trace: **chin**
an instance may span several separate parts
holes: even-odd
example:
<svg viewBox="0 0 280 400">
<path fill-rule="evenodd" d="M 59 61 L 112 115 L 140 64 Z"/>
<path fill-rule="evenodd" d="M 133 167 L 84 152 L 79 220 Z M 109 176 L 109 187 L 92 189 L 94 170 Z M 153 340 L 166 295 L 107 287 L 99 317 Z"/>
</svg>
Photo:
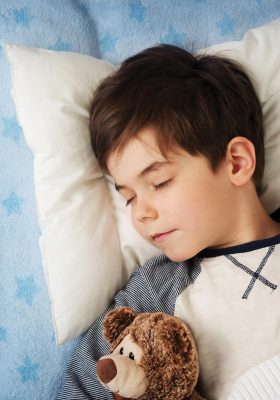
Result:
<svg viewBox="0 0 280 400">
<path fill-rule="evenodd" d="M 165 252 L 165 254 L 171 261 L 176 262 L 182 262 L 186 260 L 191 257 L 185 257 L 184 255 L 180 254 Z"/>
<path fill-rule="evenodd" d="M 194 251 L 190 252 L 185 252 L 177 251 L 179 252 L 173 251 L 167 251 L 163 253 L 172 261 L 175 262 L 183 262 L 193 257 L 198 253 Z"/>
</svg>

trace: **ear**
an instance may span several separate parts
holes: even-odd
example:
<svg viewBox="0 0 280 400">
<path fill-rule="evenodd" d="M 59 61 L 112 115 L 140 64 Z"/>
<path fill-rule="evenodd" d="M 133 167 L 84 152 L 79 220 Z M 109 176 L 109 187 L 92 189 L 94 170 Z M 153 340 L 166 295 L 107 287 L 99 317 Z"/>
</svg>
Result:
<svg viewBox="0 0 280 400">
<path fill-rule="evenodd" d="M 109 312 L 103 322 L 103 334 L 107 342 L 111 345 L 119 335 L 125 328 L 131 324 L 137 315 L 134 310 L 128 307 L 119 307 Z"/>
<path fill-rule="evenodd" d="M 189 328 L 179 318 L 172 316 L 168 316 L 157 325 L 158 334 L 164 346 L 165 355 L 169 355 L 170 359 L 175 359 L 177 364 L 186 363 L 193 361 L 197 362 L 197 352 L 195 342 L 191 332 Z"/>
<path fill-rule="evenodd" d="M 176 375 L 176 384 L 177 386 L 176 391 L 178 394 L 178 387 L 182 386 L 187 396 L 191 396 L 192 393 L 197 383 L 199 372 L 199 366 L 197 350 L 194 339 L 190 330 L 183 322 L 183 321 L 176 317 L 169 317 L 157 327 L 160 340 L 162 344 L 162 350 L 167 360 L 165 375 L 171 377 Z M 174 396 L 170 396 L 170 398 L 177 398 Z"/>
<path fill-rule="evenodd" d="M 228 167 L 228 171 L 231 182 L 236 186 L 242 186 L 252 179 L 252 177 L 255 170 L 256 162 L 256 158 L 255 149 L 253 143 L 246 138 L 241 136 L 234 137 L 234 138 L 228 143 L 226 157 Z"/>
</svg>

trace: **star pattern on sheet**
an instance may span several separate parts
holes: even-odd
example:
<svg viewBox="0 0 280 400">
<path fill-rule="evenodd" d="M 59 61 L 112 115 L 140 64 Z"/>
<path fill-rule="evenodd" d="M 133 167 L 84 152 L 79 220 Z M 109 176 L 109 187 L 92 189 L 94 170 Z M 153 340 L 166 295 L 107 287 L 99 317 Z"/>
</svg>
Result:
<svg viewBox="0 0 280 400">
<path fill-rule="evenodd" d="M 106 53 L 109 52 L 114 52 L 115 50 L 115 45 L 117 41 L 117 38 L 113 37 L 109 32 L 106 32 L 106 33 L 101 40 L 101 43 L 102 51 Z"/>
<path fill-rule="evenodd" d="M 146 7 L 143 6 L 140 0 L 129 1 L 129 12 L 130 10 L 129 17 L 134 20 L 135 20 L 140 23 L 144 22 L 144 20 L 146 16 Z"/>
<path fill-rule="evenodd" d="M 224 13 L 223 18 L 219 21 L 216 24 L 219 29 L 221 36 L 225 36 L 229 34 L 234 34 L 235 32 L 235 24 L 233 19 L 226 13 Z"/>
<path fill-rule="evenodd" d="M 78 8 L 80 12 L 83 16 L 83 17 L 87 17 L 86 18 L 89 16 L 89 12 L 88 9 L 85 4 L 84 4 L 80 2 L 75 5 L 78 7 Z"/>
<path fill-rule="evenodd" d="M 24 358 L 23 362 L 18 368 L 17 366 L 17 370 L 20 374 L 22 383 L 25 383 L 31 381 L 36 382 L 38 379 L 38 372 L 39 364 L 34 363 L 27 355 Z"/>
<path fill-rule="evenodd" d="M 181 47 L 183 47 L 185 43 L 185 34 L 183 33 L 181 33 L 175 30 L 173 26 L 169 26 L 169 28 L 167 34 L 163 37 L 161 39 L 161 43 L 167 43 Z"/>
<path fill-rule="evenodd" d="M 3 137 L 10 138 L 15 142 L 19 144 L 20 140 L 22 133 L 21 127 L 18 124 L 16 117 L 8 118 L 4 118 L 6 117 L 2 118 L 3 126 Z"/>
<path fill-rule="evenodd" d="M 72 51 L 73 49 L 72 45 L 64 41 L 60 38 L 59 38 L 54 45 L 48 47 L 49 50 L 62 51 Z"/>
<path fill-rule="evenodd" d="M 0 342 L 6 342 L 7 340 L 7 329 L 0 325 Z"/>
<path fill-rule="evenodd" d="M 39 291 L 35 283 L 32 275 L 24 278 L 16 278 L 16 286 L 17 284 L 16 297 L 19 299 L 24 301 L 31 307 L 35 296 Z"/>
<path fill-rule="evenodd" d="M 29 27 L 30 23 L 33 19 L 27 7 L 23 7 L 25 8 L 15 9 L 13 9 L 12 12 L 16 24 L 20 25 L 24 27 Z"/>
<path fill-rule="evenodd" d="M 8 215 L 15 214 L 21 214 L 22 212 L 22 206 L 24 202 L 24 199 L 21 197 L 17 196 L 17 194 L 13 191 L 10 196 L 6 200 L 2 201 L 2 204 L 4 208 L 5 208 Z"/>
</svg>

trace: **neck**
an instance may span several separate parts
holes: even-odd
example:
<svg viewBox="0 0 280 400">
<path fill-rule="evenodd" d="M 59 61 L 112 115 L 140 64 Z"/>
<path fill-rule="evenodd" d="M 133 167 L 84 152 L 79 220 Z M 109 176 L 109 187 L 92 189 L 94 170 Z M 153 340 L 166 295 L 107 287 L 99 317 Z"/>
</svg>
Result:
<svg viewBox="0 0 280 400">
<path fill-rule="evenodd" d="M 232 202 L 231 223 L 232 228 L 231 233 L 223 244 L 215 247 L 218 248 L 233 246 L 257 240 L 266 239 L 280 234 L 280 224 L 272 219 L 265 210 L 259 199 L 254 186 L 252 184 L 246 191 L 244 190 L 237 191 L 236 196 L 234 196 L 234 201 Z"/>
</svg>

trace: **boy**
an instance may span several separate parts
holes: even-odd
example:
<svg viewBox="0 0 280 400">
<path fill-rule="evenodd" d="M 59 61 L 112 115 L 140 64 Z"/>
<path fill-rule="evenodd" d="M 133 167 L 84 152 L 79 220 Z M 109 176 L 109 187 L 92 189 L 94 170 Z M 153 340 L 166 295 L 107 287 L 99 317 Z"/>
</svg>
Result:
<svg viewBox="0 0 280 400">
<path fill-rule="evenodd" d="M 104 80 L 96 91 L 91 111 L 91 136 L 93 150 L 103 170 L 114 177 L 116 188 L 131 208 L 131 217 L 135 228 L 144 238 L 161 249 L 165 254 L 148 261 L 132 275 L 126 287 L 117 293 L 111 308 L 123 305 L 131 306 L 138 312 L 162 311 L 179 316 L 189 325 L 194 335 L 199 352 L 200 372 L 199 392 L 208 399 L 226 399 L 233 382 L 247 370 L 280 353 L 280 296 L 279 292 L 280 270 L 278 262 L 280 255 L 280 224 L 266 213 L 258 198 L 264 167 L 264 154 L 262 110 L 253 87 L 245 72 L 234 62 L 215 56 L 194 56 L 182 49 L 169 45 L 159 45 L 141 52 L 125 61 L 117 72 Z M 113 398 L 98 382 L 95 375 L 95 361 L 109 350 L 101 333 L 102 315 L 92 326 L 75 353 L 67 370 L 60 399 L 108 399 Z"/>
</svg>

